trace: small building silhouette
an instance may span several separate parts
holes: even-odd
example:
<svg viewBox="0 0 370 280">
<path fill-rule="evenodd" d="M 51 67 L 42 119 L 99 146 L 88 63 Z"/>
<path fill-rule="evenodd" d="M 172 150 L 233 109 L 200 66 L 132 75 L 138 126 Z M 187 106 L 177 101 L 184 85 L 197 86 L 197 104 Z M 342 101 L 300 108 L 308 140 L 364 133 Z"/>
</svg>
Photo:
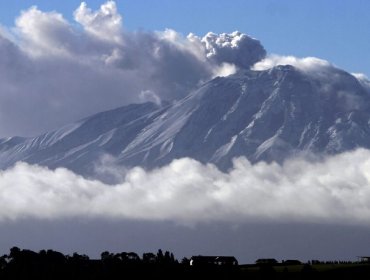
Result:
<svg viewBox="0 0 370 280">
<path fill-rule="evenodd" d="M 236 258 L 232 256 L 192 256 L 190 259 L 190 265 L 193 266 L 216 266 L 214 265 L 221 266 L 237 266 L 238 262 Z"/>
<path fill-rule="evenodd" d="M 359 261 L 365 263 L 370 263 L 370 256 L 358 256 Z"/>
</svg>

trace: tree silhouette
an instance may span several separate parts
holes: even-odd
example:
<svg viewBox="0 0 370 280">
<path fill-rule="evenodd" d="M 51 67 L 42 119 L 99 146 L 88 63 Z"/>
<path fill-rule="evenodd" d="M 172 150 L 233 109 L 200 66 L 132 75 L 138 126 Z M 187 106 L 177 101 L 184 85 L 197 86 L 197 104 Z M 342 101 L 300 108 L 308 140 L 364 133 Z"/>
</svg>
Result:
<svg viewBox="0 0 370 280">
<path fill-rule="evenodd" d="M 19 249 L 21 248 L 16 247 L 12 247 L 10 250 L 9 259 L 10 257 L 11 261 L 13 261 L 18 258 L 20 257 L 21 250 Z"/>
<path fill-rule="evenodd" d="M 163 263 L 164 259 L 164 255 L 162 250 L 160 248 L 157 253 L 157 262 L 159 263 Z"/>
<path fill-rule="evenodd" d="M 157 256 L 153 253 L 144 253 L 142 259 L 143 263 L 148 264 L 152 264 L 157 262 Z"/>
<path fill-rule="evenodd" d="M 114 255 L 107 251 L 105 251 L 101 253 L 101 260 L 103 261 L 107 260 L 112 259 Z"/>
</svg>

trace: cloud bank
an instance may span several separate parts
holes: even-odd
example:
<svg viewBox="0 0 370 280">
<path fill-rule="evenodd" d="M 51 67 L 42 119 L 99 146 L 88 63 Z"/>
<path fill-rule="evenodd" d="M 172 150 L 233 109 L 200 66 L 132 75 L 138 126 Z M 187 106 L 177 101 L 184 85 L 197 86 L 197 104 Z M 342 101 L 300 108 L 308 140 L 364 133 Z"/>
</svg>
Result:
<svg viewBox="0 0 370 280">
<path fill-rule="evenodd" d="M 194 160 L 187 158 L 175 160 L 167 166 L 150 171 L 138 167 L 127 171 L 121 182 L 115 185 L 107 185 L 99 181 L 86 179 L 66 169 L 59 168 L 53 171 L 46 168 L 19 163 L 14 167 L 0 173 L 0 221 L 15 220 L 26 218 L 51 219 L 78 217 L 95 218 L 129 219 L 153 221 L 170 221 L 182 224 L 207 223 L 213 221 L 237 223 L 256 221 L 332 223 L 370 225 L 370 150 L 359 150 L 329 157 L 324 160 L 310 161 L 298 158 L 289 160 L 282 165 L 274 163 L 270 164 L 262 162 L 252 165 L 244 158 L 235 159 L 233 168 L 227 173 L 220 172 L 214 165 L 204 165 Z"/>
<path fill-rule="evenodd" d="M 30 136 L 49 130 L 98 112 L 127 104 L 154 100 L 158 103 L 164 100 L 180 99 L 201 83 L 219 75 L 228 75 L 235 72 L 239 67 L 249 67 L 265 56 L 265 51 L 259 41 L 239 32 L 228 34 L 218 34 L 210 33 L 201 38 L 193 34 L 184 36 L 171 29 L 154 32 L 129 32 L 124 29 L 123 20 L 114 1 L 108 1 L 94 12 L 84 2 L 74 11 L 74 22 L 70 22 L 56 11 L 49 12 L 41 11 L 35 6 L 21 12 L 13 28 L 0 28 L 0 137 L 17 135 Z"/>
</svg>

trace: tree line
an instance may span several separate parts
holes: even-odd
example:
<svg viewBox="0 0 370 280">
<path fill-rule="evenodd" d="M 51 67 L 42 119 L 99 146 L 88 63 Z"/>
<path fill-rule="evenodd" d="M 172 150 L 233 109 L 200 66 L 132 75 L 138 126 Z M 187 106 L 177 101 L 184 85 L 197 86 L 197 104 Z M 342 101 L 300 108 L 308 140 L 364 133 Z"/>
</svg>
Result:
<svg viewBox="0 0 370 280">
<path fill-rule="evenodd" d="M 0 257 L 0 279 L 109 279 L 116 275 L 124 276 L 133 273 L 143 276 L 146 274 L 167 274 L 178 271 L 183 265 L 175 258 L 173 253 L 168 251 L 163 252 L 160 248 L 157 253 L 144 253 L 141 257 L 134 252 L 111 253 L 107 251 L 103 252 L 100 259 L 90 259 L 88 255 L 75 253 L 71 255 L 65 255 L 59 252 L 52 250 L 43 250 L 36 252 L 26 249 L 21 249 L 17 247 L 12 247 L 9 253 Z"/>
<path fill-rule="evenodd" d="M 191 266 L 188 258 L 178 261 L 172 252 L 159 250 L 155 253 L 148 252 L 140 256 L 134 252 L 113 253 L 106 251 L 102 252 L 99 259 L 90 259 L 88 255 L 75 253 L 69 256 L 53 250 L 43 250 L 36 252 L 31 250 L 12 247 L 9 253 L 0 257 L 0 279 L 72 279 L 126 279 L 135 277 L 137 279 L 196 279 L 200 278 L 215 279 L 317 279 L 319 273 L 328 276 L 352 276 L 347 279 L 370 279 L 370 265 L 357 265 L 338 262 L 338 269 L 320 271 L 316 269 L 325 264 L 315 260 L 305 264 L 290 260 L 279 263 L 273 259 L 261 259 L 259 264 L 243 265 L 224 266 L 220 265 Z M 332 262 L 326 265 L 333 266 Z"/>
<path fill-rule="evenodd" d="M 184 258 L 180 261 L 177 260 L 172 252 L 159 250 L 155 253 L 150 252 L 142 254 L 141 256 L 134 252 L 129 252 L 113 253 L 106 251 L 101 253 L 100 259 L 90 259 L 88 255 L 75 253 L 71 255 L 65 255 L 57 251 L 51 250 L 43 250 L 36 252 L 26 249 L 21 249 L 17 247 L 12 247 L 9 253 L 0 257 L 0 279 L 73 279 L 124 279 L 133 276 L 138 279 L 193 279 L 199 276 L 204 275 L 210 276 L 215 279 L 233 279 L 234 272 L 227 268 L 216 267 L 212 268 L 194 268 L 190 266 L 189 259 Z"/>
</svg>

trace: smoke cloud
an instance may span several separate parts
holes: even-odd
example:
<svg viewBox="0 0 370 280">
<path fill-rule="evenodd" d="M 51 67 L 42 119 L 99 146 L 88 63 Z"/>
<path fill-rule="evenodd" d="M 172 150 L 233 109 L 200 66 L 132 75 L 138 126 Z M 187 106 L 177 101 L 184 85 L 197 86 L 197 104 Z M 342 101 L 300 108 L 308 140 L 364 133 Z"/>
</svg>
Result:
<svg viewBox="0 0 370 280">
<path fill-rule="evenodd" d="M 234 73 L 238 67 L 249 67 L 265 55 L 265 50 L 257 40 L 239 32 L 218 35 L 211 33 L 202 38 L 192 34 L 185 36 L 171 29 L 153 32 L 131 32 L 124 30 L 123 21 L 114 1 L 108 1 L 96 11 L 91 10 L 84 1 L 74 12 L 74 22 L 70 22 L 56 11 L 49 12 L 41 11 L 35 6 L 21 12 L 12 29 L 0 28 L 0 137 L 19 135 L 24 136 L 33 136 L 95 113 L 132 103 L 138 103 L 148 100 L 154 100 L 158 103 L 164 100 L 170 101 L 184 97 L 201 83 L 220 75 L 224 76 Z"/>
<path fill-rule="evenodd" d="M 128 170 L 120 170 L 116 168 L 113 172 L 125 174 L 121 182 L 114 185 L 107 185 L 97 180 L 86 179 L 60 167 L 54 171 L 47 168 L 20 163 L 0 174 L 0 220 L 16 220 L 22 218 L 54 219 L 76 217 L 127 219 L 150 221 L 170 221 L 182 224 L 221 222 L 243 223 L 250 221 L 308 222 L 370 225 L 370 150 L 358 150 L 329 157 L 324 160 L 309 161 L 299 158 L 288 160 L 282 165 L 275 163 L 268 164 L 263 162 L 253 165 L 244 158 L 235 159 L 233 168 L 226 173 L 221 172 L 212 164 L 204 165 L 192 159 L 186 158 L 175 160 L 169 165 L 150 171 L 146 171 L 139 167 Z"/>
</svg>

